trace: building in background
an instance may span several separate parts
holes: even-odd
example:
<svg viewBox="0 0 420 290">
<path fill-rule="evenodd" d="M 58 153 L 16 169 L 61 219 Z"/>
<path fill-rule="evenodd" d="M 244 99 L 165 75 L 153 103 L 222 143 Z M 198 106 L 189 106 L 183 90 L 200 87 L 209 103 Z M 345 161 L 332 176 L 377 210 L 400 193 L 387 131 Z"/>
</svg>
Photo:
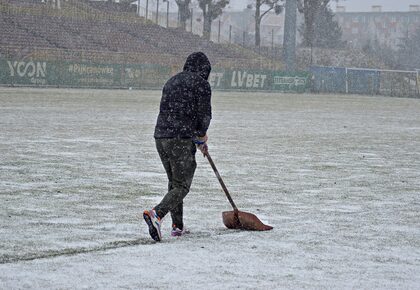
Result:
<svg viewBox="0 0 420 290">
<path fill-rule="evenodd" d="M 394 49 L 398 48 L 402 38 L 413 33 L 418 28 L 420 28 L 420 5 L 410 5 L 408 11 L 404 12 L 383 12 L 381 6 L 374 5 L 371 12 L 346 12 L 344 6 L 337 6 L 336 13 L 336 18 L 342 29 L 343 33 L 343 40 L 347 41 L 350 47 L 360 48 L 370 43 L 377 42 Z"/>
</svg>

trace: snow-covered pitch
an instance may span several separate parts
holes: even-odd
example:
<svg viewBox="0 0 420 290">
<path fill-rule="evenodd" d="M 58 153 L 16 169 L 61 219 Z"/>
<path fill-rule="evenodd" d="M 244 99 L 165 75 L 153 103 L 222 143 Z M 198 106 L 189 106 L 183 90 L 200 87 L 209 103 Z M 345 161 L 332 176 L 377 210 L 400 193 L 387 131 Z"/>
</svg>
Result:
<svg viewBox="0 0 420 290">
<path fill-rule="evenodd" d="M 164 219 L 163 230 L 164 240 L 160 243 L 151 242 L 141 212 L 155 205 L 166 192 L 166 177 L 154 146 L 153 131 L 161 95 L 159 91 L 0 88 L 0 289 L 303 289 L 419 289 L 420 281 L 420 99 L 359 96 L 213 92 L 213 120 L 208 134 L 210 152 L 239 209 L 253 213 L 275 229 L 268 232 L 230 231 L 222 225 L 221 212 L 231 208 L 206 159 L 197 153 L 198 166 L 191 191 L 185 200 L 185 223 L 192 233 L 182 238 L 170 238 L 170 217 Z"/>
</svg>

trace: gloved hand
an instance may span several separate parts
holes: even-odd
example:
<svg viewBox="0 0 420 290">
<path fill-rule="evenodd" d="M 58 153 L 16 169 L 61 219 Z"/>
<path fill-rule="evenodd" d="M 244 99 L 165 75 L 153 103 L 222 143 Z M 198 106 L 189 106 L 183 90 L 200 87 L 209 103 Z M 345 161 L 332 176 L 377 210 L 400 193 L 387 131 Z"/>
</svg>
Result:
<svg viewBox="0 0 420 290">
<path fill-rule="evenodd" d="M 208 146 L 205 142 L 204 144 L 198 145 L 197 146 L 198 149 L 202 152 L 203 156 L 207 156 L 206 155 L 208 151 Z"/>
<path fill-rule="evenodd" d="M 207 143 L 208 138 L 207 133 L 206 135 L 202 137 L 196 136 L 193 140 L 197 147 L 202 153 L 204 156 L 206 155 L 208 151 L 208 147 L 206 141 Z"/>
</svg>

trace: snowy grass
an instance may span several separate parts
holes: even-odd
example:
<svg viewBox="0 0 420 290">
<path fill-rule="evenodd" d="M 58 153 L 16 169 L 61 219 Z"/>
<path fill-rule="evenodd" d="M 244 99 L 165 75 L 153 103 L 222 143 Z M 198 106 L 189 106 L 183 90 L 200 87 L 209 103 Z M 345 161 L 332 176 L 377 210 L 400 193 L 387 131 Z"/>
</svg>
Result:
<svg viewBox="0 0 420 290">
<path fill-rule="evenodd" d="M 0 88 L 0 235 L 0 289 L 145 289 L 225 289 L 229 288 L 252 289 L 326 289 L 420 289 L 420 100 L 396 98 L 326 95 L 303 95 L 215 92 L 213 98 L 213 119 L 209 133 L 210 152 L 234 199 L 240 209 L 257 215 L 260 219 L 275 227 L 271 232 L 250 232 L 226 230 L 221 222 L 221 212 L 231 209 L 210 167 L 201 155 L 197 155 L 198 167 L 191 191 L 185 201 L 185 221 L 192 233 L 182 238 L 169 238 L 170 218 L 164 220 L 164 242 L 157 244 L 151 241 L 144 223 L 139 217 L 142 211 L 155 205 L 166 191 L 166 178 L 154 146 L 153 133 L 160 93 L 155 91 L 32 89 Z"/>
</svg>

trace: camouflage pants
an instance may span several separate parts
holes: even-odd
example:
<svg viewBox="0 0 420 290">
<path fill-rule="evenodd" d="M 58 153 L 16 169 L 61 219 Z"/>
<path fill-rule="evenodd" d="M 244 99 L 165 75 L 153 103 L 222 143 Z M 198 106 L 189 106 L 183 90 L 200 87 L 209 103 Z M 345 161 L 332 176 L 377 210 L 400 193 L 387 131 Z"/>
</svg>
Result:
<svg viewBox="0 0 420 290">
<path fill-rule="evenodd" d="M 196 154 L 196 147 L 191 138 L 187 139 L 169 138 L 163 139 L 155 139 L 156 147 L 168 178 L 168 191 L 160 203 L 155 208 L 158 215 L 162 218 L 169 212 L 171 212 L 172 224 L 181 229 L 183 228 L 183 200 L 188 193 L 190 189 L 196 167 L 195 152 Z"/>
</svg>

